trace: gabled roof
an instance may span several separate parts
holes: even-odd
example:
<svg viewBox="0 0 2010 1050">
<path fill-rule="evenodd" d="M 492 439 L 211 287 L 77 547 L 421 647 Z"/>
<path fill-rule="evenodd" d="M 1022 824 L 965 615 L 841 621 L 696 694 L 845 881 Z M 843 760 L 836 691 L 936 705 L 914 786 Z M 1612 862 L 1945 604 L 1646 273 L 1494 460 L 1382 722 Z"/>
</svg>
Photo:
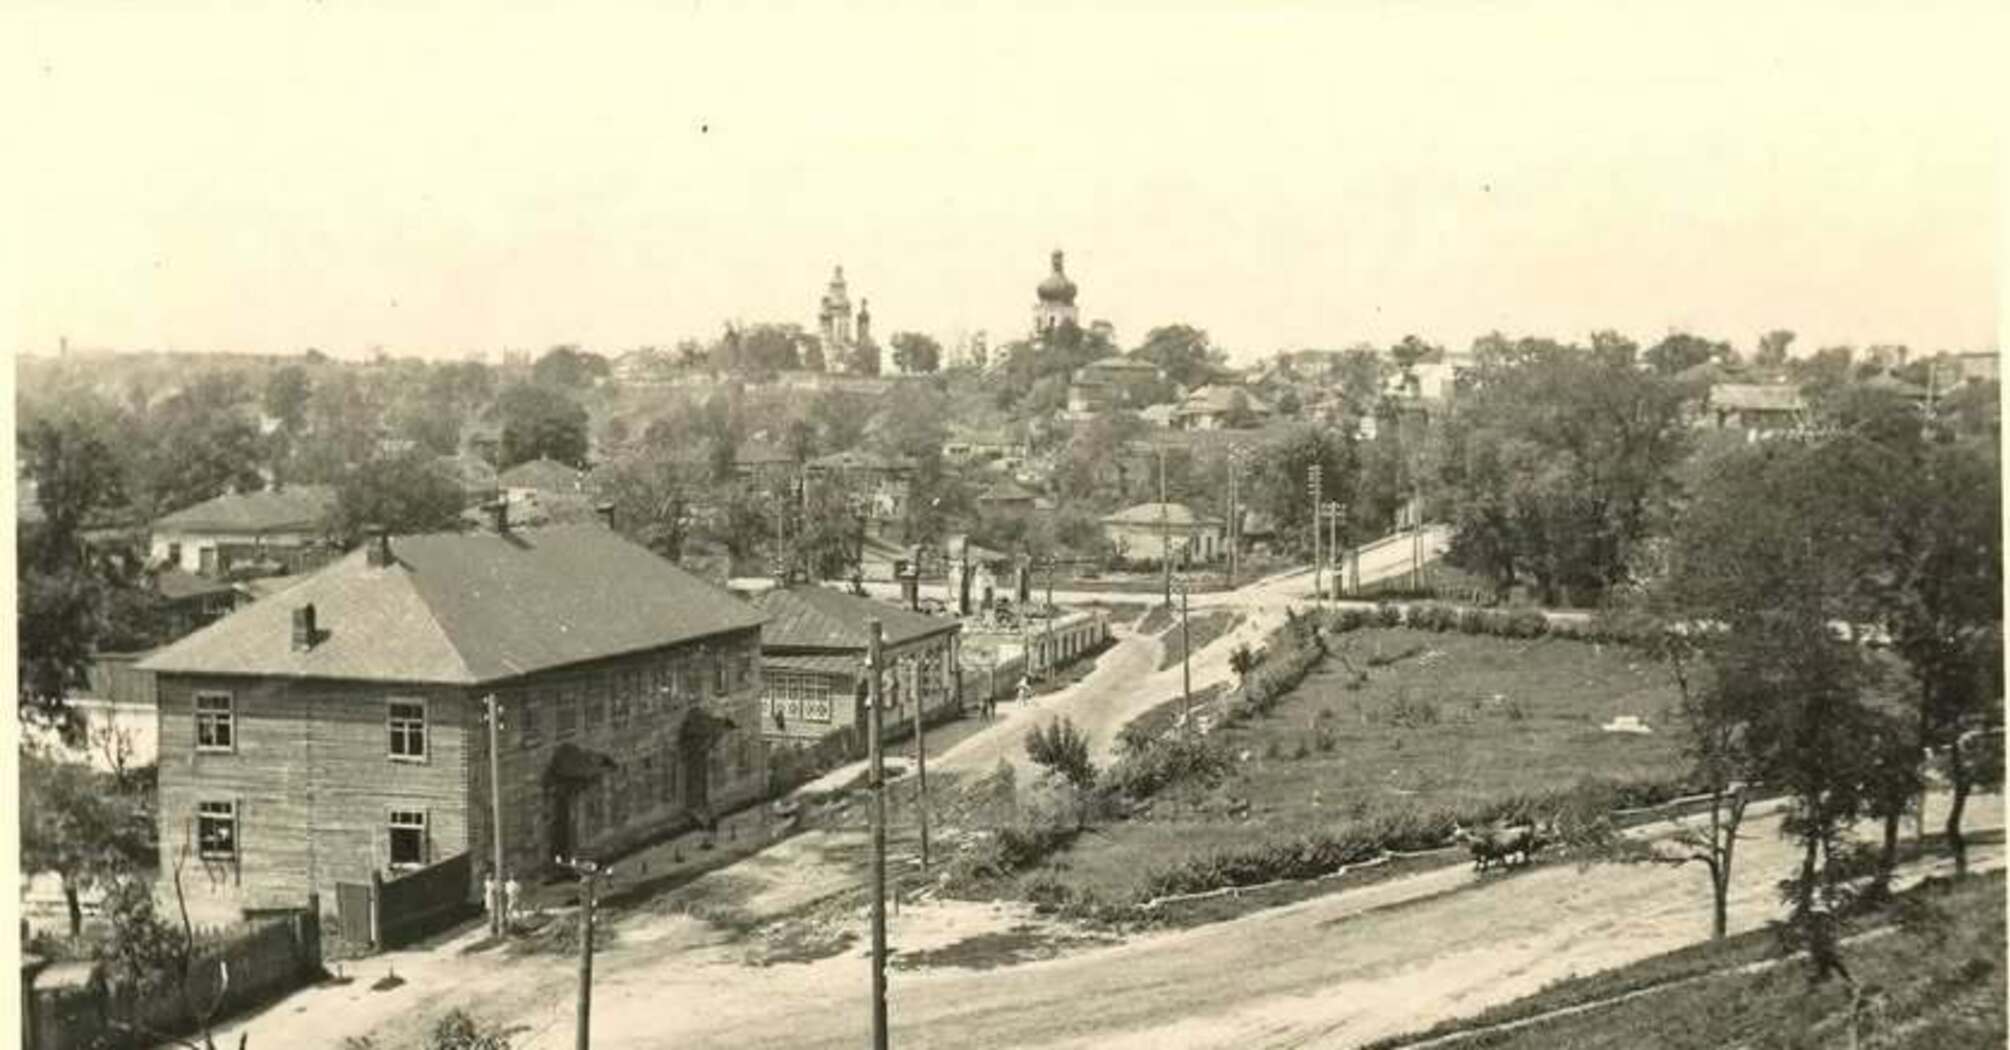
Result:
<svg viewBox="0 0 2010 1050">
<path fill-rule="evenodd" d="M 1752 411 L 1796 412 L 1805 409 L 1806 405 L 1798 387 L 1786 384 L 1762 384 L 1718 383 L 1709 388 L 1708 404 L 1713 408 Z"/>
<path fill-rule="evenodd" d="M 157 520 L 154 524 L 155 531 L 246 533 L 311 530 L 319 527 L 335 505 L 334 488 L 323 485 L 301 485 L 253 492 L 228 494 L 182 509 Z"/>
<path fill-rule="evenodd" d="M 1880 373 L 1863 382 L 1865 386 L 1916 400 L 1923 400 L 1930 395 L 1925 388 L 1886 373 Z"/>
<path fill-rule="evenodd" d="M 185 600 L 222 593 L 232 593 L 237 590 L 233 585 L 193 574 L 178 568 L 166 568 L 154 575 L 153 581 L 156 592 L 163 598 L 171 602 Z"/>
<path fill-rule="evenodd" d="M 1249 391 L 1226 385 L 1212 384 L 1194 391 L 1187 396 L 1175 412 L 1180 415 L 1228 413 L 1233 410 L 1238 395 L 1251 412 L 1266 413 L 1271 410 L 1268 405 Z"/>
<path fill-rule="evenodd" d="M 807 585 L 779 588 L 755 597 L 752 604 L 768 617 L 763 630 L 763 649 L 865 650 L 868 645 L 867 621 L 876 617 L 881 622 L 883 644 L 895 645 L 960 628 L 960 620 L 927 616 L 883 602 L 862 598 L 824 587 Z"/>
<path fill-rule="evenodd" d="M 1158 366 L 1146 360 L 1125 356 L 1104 357 L 1092 361 L 1077 370 L 1077 374 L 1089 372 L 1100 372 L 1111 376 L 1120 375 L 1131 378 L 1155 377 L 1159 371 Z"/>
<path fill-rule="evenodd" d="M 1184 504 L 1149 502 L 1131 507 L 1106 516 L 1101 520 L 1107 524 L 1132 525 L 1158 525 L 1162 522 L 1173 527 L 1185 527 L 1193 525 L 1220 525 L 1220 519 L 1204 514 L 1198 515 Z"/>
<path fill-rule="evenodd" d="M 889 457 L 865 450 L 847 450 L 812 459 L 808 464 L 811 468 L 821 470 L 901 471 L 913 469 L 915 465 L 912 460 L 904 456 Z"/>
<path fill-rule="evenodd" d="M 498 475 L 497 482 L 501 487 L 560 493 L 576 493 L 584 491 L 586 478 L 585 473 L 571 466 L 543 457 L 509 467 Z"/>
<path fill-rule="evenodd" d="M 975 502 L 1025 502 L 1035 500 L 1038 494 L 1020 485 L 1009 477 L 1001 478 L 975 497 Z"/>
<path fill-rule="evenodd" d="M 393 538 L 394 565 L 374 568 L 359 550 L 277 593 L 159 651 L 142 666 L 157 672 L 300 677 L 456 684 L 476 684 L 756 626 L 762 617 L 749 605 L 598 524 L 498 533 L 440 534 Z M 291 648 L 292 611 L 308 603 L 315 607 L 320 640 L 305 652 Z"/>
</svg>

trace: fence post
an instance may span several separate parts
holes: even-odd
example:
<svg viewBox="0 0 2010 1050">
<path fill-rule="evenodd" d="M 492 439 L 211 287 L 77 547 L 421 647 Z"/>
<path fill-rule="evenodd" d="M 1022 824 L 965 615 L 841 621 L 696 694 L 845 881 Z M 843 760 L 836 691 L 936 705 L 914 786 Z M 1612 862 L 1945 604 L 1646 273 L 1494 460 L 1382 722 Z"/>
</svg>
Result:
<svg viewBox="0 0 2010 1050">
<path fill-rule="evenodd" d="M 382 900 L 383 882 L 381 873 L 373 869 L 371 873 L 370 890 L 370 925 L 371 945 L 372 949 L 381 949 L 383 945 L 383 931 Z"/>
</svg>

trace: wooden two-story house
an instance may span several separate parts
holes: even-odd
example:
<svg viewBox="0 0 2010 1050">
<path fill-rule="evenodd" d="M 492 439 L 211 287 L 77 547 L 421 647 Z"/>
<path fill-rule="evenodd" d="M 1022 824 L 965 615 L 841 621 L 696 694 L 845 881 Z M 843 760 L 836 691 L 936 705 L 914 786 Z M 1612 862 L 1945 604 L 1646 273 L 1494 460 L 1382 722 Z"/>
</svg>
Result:
<svg viewBox="0 0 2010 1050">
<path fill-rule="evenodd" d="M 550 870 L 556 856 L 602 855 L 762 796 L 766 777 L 760 724 L 760 613 L 600 524 L 511 530 L 499 514 L 494 530 L 377 539 L 285 591 L 242 610 L 156 653 L 141 665 L 156 675 L 159 704 L 160 847 L 165 871 L 185 850 L 207 876 L 187 879 L 193 893 L 248 910 L 298 905 L 312 889 L 332 900 L 335 883 L 367 882 L 472 853 L 471 873 L 486 869 L 492 856 L 488 696 L 500 703 L 496 753 L 506 872 L 524 878 Z"/>
</svg>

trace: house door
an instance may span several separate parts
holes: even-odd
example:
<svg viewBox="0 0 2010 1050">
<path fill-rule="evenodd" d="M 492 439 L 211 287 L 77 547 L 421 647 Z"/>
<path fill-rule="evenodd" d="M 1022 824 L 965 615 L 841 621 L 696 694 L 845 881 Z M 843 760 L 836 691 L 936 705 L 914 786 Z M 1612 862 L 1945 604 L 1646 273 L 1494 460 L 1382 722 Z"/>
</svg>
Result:
<svg viewBox="0 0 2010 1050">
<path fill-rule="evenodd" d="M 356 946 L 370 946 L 374 943 L 372 911 L 373 907 L 372 888 L 369 884 L 341 882 L 336 884 L 336 896 L 339 935 L 346 943 Z"/>
<path fill-rule="evenodd" d="M 567 786 L 553 787 L 553 803 L 550 807 L 551 820 L 550 831 L 550 845 L 554 856 L 567 858 L 574 857 L 574 826 L 573 811 L 578 791 Z"/>
<path fill-rule="evenodd" d="M 680 772 L 684 779 L 683 794 L 688 812 L 701 816 L 709 814 L 709 756 L 705 751 L 686 744 L 682 749 Z"/>
</svg>

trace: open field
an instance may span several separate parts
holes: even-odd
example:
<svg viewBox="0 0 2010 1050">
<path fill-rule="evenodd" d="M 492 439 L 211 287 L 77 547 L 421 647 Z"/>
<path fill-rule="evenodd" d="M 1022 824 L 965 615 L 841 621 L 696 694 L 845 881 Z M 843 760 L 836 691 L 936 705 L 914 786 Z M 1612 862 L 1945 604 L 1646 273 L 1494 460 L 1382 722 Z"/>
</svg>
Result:
<svg viewBox="0 0 2010 1050">
<path fill-rule="evenodd" d="M 1246 619 L 1242 613 L 1231 610 L 1214 610 L 1197 614 L 1189 614 L 1184 632 L 1177 618 L 1163 633 L 1164 647 L 1158 669 L 1163 670 L 1179 664 L 1186 654 L 1189 642 L 1194 653 L 1198 653 L 1217 639 L 1231 632 Z"/>
<path fill-rule="evenodd" d="M 1595 780 L 1666 789 L 1683 772 L 1679 746 L 1660 714 L 1675 700 L 1671 684 L 1627 649 L 1562 639 L 1517 640 L 1393 629 L 1368 629 L 1340 636 L 1329 658 L 1267 716 L 1225 726 L 1209 736 L 1233 759 L 1231 773 L 1207 792 L 1171 787 L 1141 813 L 1094 828 L 1044 865 L 1024 874 L 1022 885 L 1061 883 L 1076 899 L 1137 900 L 1153 873 L 1186 860 L 1362 822 L 1435 817 Z M 1618 714 L 1637 714 L 1664 731 L 1645 735 L 1606 733 L 1598 727 Z"/>
<path fill-rule="evenodd" d="M 1757 929 L 1720 941 L 1700 944 L 1600 974 L 1562 981 L 1533 995 L 1422 1034 L 1378 1042 L 1371 1050 L 1442 1046 L 1584 1050 L 1598 1048 L 1763 1046 L 1818 1047 L 1849 1045 L 1850 995 L 1840 979 L 1811 987 L 1805 957 L 1784 957 L 1773 930 Z M 2005 1034 L 2005 880 L 1999 871 L 1961 881 L 1933 880 L 1904 892 L 1891 906 L 1859 919 L 1857 937 L 1843 949 L 1852 977 L 1868 988 L 1865 1037 L 1875 1046 L 1897 1048 L 2001 1048 Z"/>
</svg>

